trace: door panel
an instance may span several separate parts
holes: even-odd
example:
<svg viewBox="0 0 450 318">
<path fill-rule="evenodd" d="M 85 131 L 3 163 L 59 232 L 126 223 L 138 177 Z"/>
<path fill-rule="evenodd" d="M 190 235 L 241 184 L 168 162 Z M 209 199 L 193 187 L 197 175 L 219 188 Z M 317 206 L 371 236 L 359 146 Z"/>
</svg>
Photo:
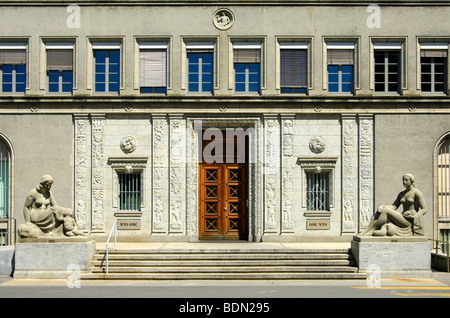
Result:
<svg viewBox="0 0 450 318">
<path fill-rule="evenodd" d="M 202 211 L 200 221 L 201 235 L 221 235 L 220 230 L 222 226 L 221 214 L 222 206 L 222 202 L 221 193 L 223 192 L 221 180 L 222 178 L 222 169 L 220 165 L 209 165 L 205 166 L 201 165 L 201 179 L 200 188 L 201 206 L 200 210 Z"/>
<path fill-rule="evenodd" d="M 245 238 L 247 235 L 247 195 L 246 164 L 200 164 L 200 232 L 199 234 L 201 239 L 234 239 Z"/>
</svg>

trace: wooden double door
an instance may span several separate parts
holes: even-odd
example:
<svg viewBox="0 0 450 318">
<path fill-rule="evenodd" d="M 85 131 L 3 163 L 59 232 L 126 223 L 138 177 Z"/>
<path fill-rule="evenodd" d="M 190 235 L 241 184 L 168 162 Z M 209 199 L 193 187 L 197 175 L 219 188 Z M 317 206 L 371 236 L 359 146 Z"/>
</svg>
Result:
<svg viewBox="0 0 450 318">
<path fill-rule="evenodd" d="M 200 206 L 199 211 L 199 239 L 248 239 L 248 163 L 244 163 L 228 158 L 224 155 L 225 162 L 219 163 L 206 163 L 204 160 L 199 166 Z M 244 149 L 248 149 L 246 145 L 237 145 L 235 140 L 235 150 Z M 234 155 L 234 159 L 238 158 Z"/>
</svg>

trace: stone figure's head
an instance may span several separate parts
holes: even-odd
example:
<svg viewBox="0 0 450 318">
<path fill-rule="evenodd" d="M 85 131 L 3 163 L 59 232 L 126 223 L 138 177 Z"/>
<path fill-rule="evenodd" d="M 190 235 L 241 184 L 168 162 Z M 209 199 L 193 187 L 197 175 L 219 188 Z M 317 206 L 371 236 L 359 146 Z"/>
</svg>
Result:
<svg viewBox="0 0 450 318">
<path fill-rule="evenodd" d="M 51 176 L 49 175 L 45 175 L 41 178 L 39 186 L 40 188 L 49 191 L 53 183 L 53 180 Z"/>
<path fill-rule="evenodd" d="M 65 208 L 63 212 L 64 217 L 73 217 L 73 210 L 69 208 Z"/>
<path fill-rule="evenodd" d="M 404 174 L 402 178 L 404 186 L 410 185 L 410 186 L 414 187 L 415 178 L 414 177 L 412 174 Z"/>
</svg>

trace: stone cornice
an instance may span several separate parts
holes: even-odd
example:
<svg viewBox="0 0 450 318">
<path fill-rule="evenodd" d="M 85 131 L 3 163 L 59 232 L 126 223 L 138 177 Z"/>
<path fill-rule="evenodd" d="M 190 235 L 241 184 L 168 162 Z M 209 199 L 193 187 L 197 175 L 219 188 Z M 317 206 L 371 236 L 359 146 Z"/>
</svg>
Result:
<svg viewBox="0 0 450 318">
<path fill-rule="evenodd" d="M 166 0 L 93 0 L 81 0 L 73 2 L 72 0 L 8 0 L 0 2 L 0 6 L 65 6 L 75 4 L 82 6 L 170 6 L 235 6 L 239 5 L 252 6 L 295 6 L 328 5 L 357 5 L 366 6 L 374 3 L 373 1 L 347 0 L 326 0 L 322 1 L 316 0 L 270 0 L 266 1 L 258 0 L 223 0 L 219 2 L 211 0 L 202 1 L 198 0 L 178 0 L 174 1 Z M 438 5 L 450 6 L 450 0 L 398 0 L 394 1 L 390 0 L 379 0 L 375 3 L 380 6 L 387 5 L 391 6 L 402 5 L 423 5 L 430 6 Z"/>
</svg>

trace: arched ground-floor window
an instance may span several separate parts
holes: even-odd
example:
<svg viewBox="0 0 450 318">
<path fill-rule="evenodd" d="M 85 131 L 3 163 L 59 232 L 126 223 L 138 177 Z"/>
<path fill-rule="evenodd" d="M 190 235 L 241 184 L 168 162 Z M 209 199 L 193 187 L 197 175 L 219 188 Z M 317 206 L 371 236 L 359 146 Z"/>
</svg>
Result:
<svg viewBox="0 0 450 318">
<path fill-rule="evenodd" d="M 0 246 L 5 245 L 9 245 L 13 244 L 15 231 L 14 226 L 13 217 L 11 213 L 11 164 L 12 154 L 9 146 L 5 140 L 0 136 Z"/>
<path fill-rule="evenodd" d="M 442 141 L 438 146 L 437 153 L 437 174 L 436 178 L 437 182 L 437 213 L 438 219 L 439 239 L 445 241 L 449 241 L 450 237 L 450 133 Z M 446 248 L 443 244 L 442 249 Z"/>
</svg>

